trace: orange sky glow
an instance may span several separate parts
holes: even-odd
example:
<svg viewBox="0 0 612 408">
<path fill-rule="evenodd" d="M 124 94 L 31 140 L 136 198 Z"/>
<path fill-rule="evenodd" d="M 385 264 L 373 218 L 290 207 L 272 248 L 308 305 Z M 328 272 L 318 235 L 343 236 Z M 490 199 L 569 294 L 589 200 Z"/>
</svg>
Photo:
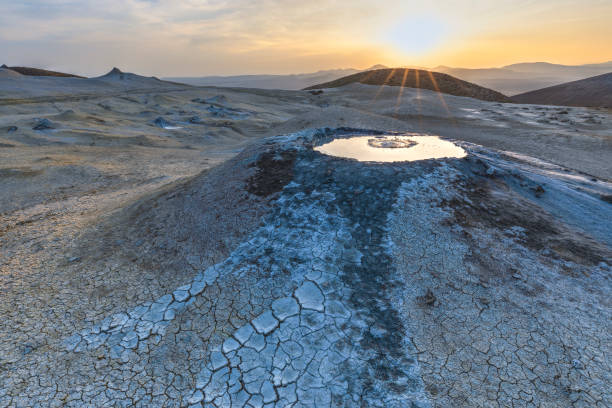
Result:
<svg viewBox="0 0 612 408">
<path fill-rule="evenodd" d="M 129 71 L 161 76 L 225 75 L 255 73 L 298 73 L 337 68 L 364 68 L 373 65 L 434 67 L 440 65 L 471 68 L 504 66 L 511 63 L 542 61 L 564 64 L 596 63 L 612 60 L 612 1 L 525 0 L 467 1 L 433 0 L 429 2 L 398 0 L 379 1 L 369 0 L 312 0 L 308 2 L 293 0 L 110 0 L 103 2 L 92 0 L 35 0 L 7 3 L 0 15 L 0 45 L 3 59 L 0 63 L 37 66 L 89 75 L 100 74 L 115 65 Z"/>
</svg>

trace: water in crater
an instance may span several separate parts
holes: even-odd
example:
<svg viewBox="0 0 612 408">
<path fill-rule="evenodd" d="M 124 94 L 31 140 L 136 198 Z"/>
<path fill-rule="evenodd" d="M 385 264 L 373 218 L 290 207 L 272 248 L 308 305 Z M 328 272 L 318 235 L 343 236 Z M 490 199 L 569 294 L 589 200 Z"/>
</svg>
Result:
<svg viewBox="0 0 612 408">
<path fill-rule="evenodd" d="M 314 148 L 318 152 L 331 156 L 354 159 L 365 162 L 394 162 L 449 158 L 464 158 L 467 154 L 464 149 L 449 141 L 443 140 L 436 136 L 417 136 L 371 135 L 369 136 L 358 136 L 347 138 L 337 138 L 329 142 Z"/>
</svg>

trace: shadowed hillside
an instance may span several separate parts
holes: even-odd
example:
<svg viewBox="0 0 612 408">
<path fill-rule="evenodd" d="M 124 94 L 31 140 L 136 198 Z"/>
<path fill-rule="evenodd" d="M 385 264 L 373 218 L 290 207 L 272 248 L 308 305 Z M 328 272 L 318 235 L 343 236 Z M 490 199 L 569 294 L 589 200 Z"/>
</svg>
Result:
<svg viewBox="0 0 612 408">
<path fill-rule="evenodd" d="M 520 103 L 572 106 L 597 107 L 612 107 L 612 72 L 581 80 L 575 81 L 517 95 L 512 98 L 513 101 Z"/>
<path fill-rule="evenodd" d="M 27 67 L 19 67 L 17 66 L 13 67 L 9 67 L 5 65 L 2 65 L 2 68 L 10 69 L 11 70 L 27 76 L 42 76 L 65 77 L 69 77 L 84 78 L 77 75 L 47 70 L 37 68 Z"/>
<path fill-rule="evenodd" d="M 430 71 L 404 68 L 396 68 L 392 69 L 381 69 L 363 72 L 351 75 L 329 82 L 309 87 L 305 89 L 335 88 L 354 83 L 360 83 L 370 85 L 402 86 L 412 88 L 417 88 L 430 90 L 457 96 L 470 97 L 487 101 L 506 102 L 510 102 L 510 99 L 501 93 L 459 79 L 449 75 Z"/>
</svg>

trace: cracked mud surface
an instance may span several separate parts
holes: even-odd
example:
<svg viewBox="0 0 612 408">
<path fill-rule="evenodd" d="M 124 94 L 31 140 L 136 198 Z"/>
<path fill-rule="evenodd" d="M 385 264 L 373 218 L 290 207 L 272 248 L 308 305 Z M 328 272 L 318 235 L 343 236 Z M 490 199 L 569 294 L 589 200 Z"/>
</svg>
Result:
<svg viewBox="0 0 612 408">
<path fill-rule="evenodd" d="M 610 373 L 610 222 L 612 210 L 598 195 L 612 192 L 611 184 L 563 174 L 469 144 L 461 144 L 470 153 L 466 159 L 379 164 L 328 157 L 312 150 L 312 146 L 333 136 L 346 137 L 355 131 L 311 131 L 265 139 L 221 166 L 165 191 L 120 214 L 133 230 L 129 237 L 142 237 L 141 247 L 168 273 L 152 288 L 131 284 L 128 272 L 123 283 L 133 296 L 101 295 L 74 306 L 68 289 L 49 310 L 74 313 L 44 317 L 30 332 L 33 342 L 3 342 L 0 369 L 0 406 L 370 406 L 391 407 L 520 406 L 610 406 Z M 592 229 L 560 199 L 562 193 L 601 227 Z M 85 279 L 96 279 L 96 274 L 68 266 Z M 99 226 L 111 242 L 121 239 L 121 232 L 107 232 Z M 169 226 L 152 234 L 159 225 Z"/>
<path fill-rule="evenodd" d="M 540 231 L 517 225 L 508 228 L 503 222 L 492 228 L 476 218 L 467 226 L 458 201 L 467 206 L 473 186 L 461 180 L 460 173 L 453 169 L 445 169 L 420 180 L 404 185 L 393 215 L 391 236 L 395 244 L 396 265 L 410 284 L 402 305 L 406 315 L 424 382 L 433 406 L 521 406 L 578 407 L 609 406 L 612 396 L 609 391 L 610 377 L 610 311 L 607 297 L 610 289 L 610 268 L 604 263 L 593 265 L 603 256 L 610 260 L 610 251 L 582 259 L 578 244 L 558 253 L 549 253 L 543 246 L 537 250 L 529 246 L 529 235 L 542 234 L 555 238 L 555 223 L 550 216 L 542 215 L 551 225 L 548 230 Z M 533 226 L 533 212 L 526 212 L 522 221 Z M 450 183 L 459 183 L 453 192 L 440 187 Z M 429 302 L 423 302 L 423 294 L 430 292 Z M 484 204 L 495 208 L 495 201 Z M 452 202 L 455 207 L 444 204 L 445 200 Z M 573 261 L 566 259 L 569 252 Z"/>
</svg>

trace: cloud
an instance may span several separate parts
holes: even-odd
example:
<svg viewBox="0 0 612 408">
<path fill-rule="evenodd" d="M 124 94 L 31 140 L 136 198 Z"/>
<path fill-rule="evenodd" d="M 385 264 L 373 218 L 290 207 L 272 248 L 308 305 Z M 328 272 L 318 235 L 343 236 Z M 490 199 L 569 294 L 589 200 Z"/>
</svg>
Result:
<svg viewBox="0 0 612 408">
<path fill-rule="evenodd" d="M 500 0 L 493 3 L 483 0 L 471 0 L 468 6 L 452 0 L 434 0 L 430 2 L 402 0 L 311 0 L 23 0 L 14 2 L 4 1 L 0 15 L 0 47 L 5 63 L 14 64 L 35 61 L 48 67 L 65 68 L 84 74 L 100 73 L 113 65 L 140 72 L 161 75 L 185 75 L 262 72 L 301 72 L 326 68 L 354 66 L 363 67 L 376 63 L 424 64 L 431 55 L 443 58 L 441 52 L 452 44 L 453 52 L 468 49 L 475 36 L 493 36 L 502 32 L 513 33 L 526 24 L 542 23 L 546 18 L 557 19 L 566 16 L 584 15 L 585 32 L 579 40 L 585 41 L 591 19 L 606 15 L 605 3 L 600 0 L 584 0 L 593 6 L 584 5 L 578 14 L 569 0 Z M 530 19 L 529 12 L 536 16 Z"/>
<path fill-rule="evenodd" d="M 262 56 L 278 53 L 284 50 L 300 54 L 325 53 L 334 47 L 345 47 L 347 52 L 355 46 L 347 48 L 348 39 L 359 35 L 359 30 L 352 30 L 353 23 L 377 15 L 376 9 L 365 12 L 370 6 L 367 1 L 356 0 L 349 6 L 326 0 L 312 0 L 306 3 L 294 0 L 237 0 L 231 1 L 209 0 L 184 0 L 180 1 L 160 0 L 108 0 L 103 2 L 90 0 L 37 0 L 8 3 L 0 18 L 0 42 L 10 58 L 16 58 L 18 44 L 23 55 L 19 59 L 28 59 L 27 55 L 35 52 L 39 60 L 47 60 L 50 65 L 59 57 L 78 59 L 75 52 L 95 45 L 99 54 L 113 60 L 127 49 L 136 51 L 132 59 L 146 56 L 153 47 L 158 52 L 172 54 L 178 58 L 189 57 L 189 53 L 246 54 L 253 60 L 255 52 L 261 52 Z M 82 62 L 74 60 L 71 66 L 80 66 Z M 128 56 L 127 64 L 132 62 Z"/>
</svg>

